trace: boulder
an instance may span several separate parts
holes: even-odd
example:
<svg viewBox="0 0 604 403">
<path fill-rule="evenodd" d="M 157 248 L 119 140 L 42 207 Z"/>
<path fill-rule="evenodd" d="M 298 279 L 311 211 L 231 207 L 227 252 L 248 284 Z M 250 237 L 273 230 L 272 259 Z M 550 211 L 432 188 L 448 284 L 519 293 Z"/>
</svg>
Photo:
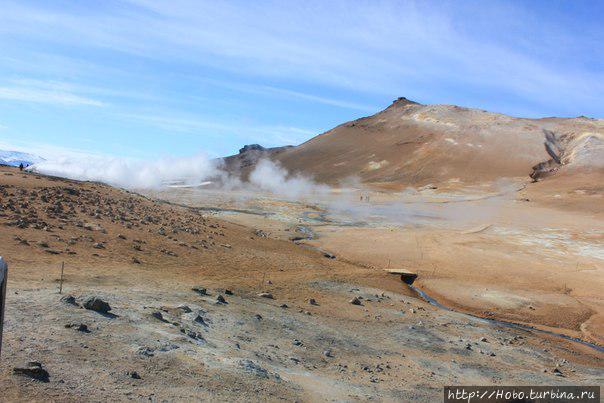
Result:
<svg viewBox="0 0 604 403">
<path fill-rule="evenodd" d="M 17 375 L 25 376 L 45 383 L 49 382 L 49 374 L 47 370 L 43 368 L 42 364 L 38 362 L 28 362 L 27 366 L 21 367 L 13 367 L 13 373 Z"/>
<path fill-rule="evenodd" d="M 112 310 L 109 304 L 98 297 L 93 296 L 86 299 L 83 304 L 84 308 L 105 314 Z"/>
</svg>

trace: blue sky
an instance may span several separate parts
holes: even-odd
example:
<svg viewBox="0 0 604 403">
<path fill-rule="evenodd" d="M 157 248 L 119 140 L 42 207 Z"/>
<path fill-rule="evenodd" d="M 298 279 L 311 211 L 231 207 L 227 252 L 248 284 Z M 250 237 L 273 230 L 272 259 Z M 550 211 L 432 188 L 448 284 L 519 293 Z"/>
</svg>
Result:
<svg viewBox="0 0 604 403">
<path fill-rule="evenodd" d="M 55 1 L 0 0 L 0 148 L 27 150 L 43 154 L 88 153 L 139 158 L 192 155 L 204 151 L 213 156 L 232 154 L 243 144 L 258 143 L 268 146 L 300 143 L 340 123 L 380 111 L 399 95 L 424 103 L 456 104 L 526 117 L 579 116 L 604 117 L 604 2 L 598 1 L 353 1 L 153 1 L 149 0 Z"/>
</svg>

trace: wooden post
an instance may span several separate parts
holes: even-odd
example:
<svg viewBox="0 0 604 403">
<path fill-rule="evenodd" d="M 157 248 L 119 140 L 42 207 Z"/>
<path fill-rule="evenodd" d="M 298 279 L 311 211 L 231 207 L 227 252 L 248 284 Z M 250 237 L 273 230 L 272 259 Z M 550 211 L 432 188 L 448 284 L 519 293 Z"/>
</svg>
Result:
<svg viewBox="0 0 604 403">
<path fill-rule="evenodd" d="M 63 282 L 64 266 L 64 262 L 62 262 L 61 269 L 60 283 L 59 294 L 62 294 Z"/>
<path fill-rule="evenodd" d="M 0 255 L 0 354 L 1 356 L 3 327 L 5 306 L 6 296 L 6 291 L 8 272 L 8 267 L 2 257 Z"/>
</svg>

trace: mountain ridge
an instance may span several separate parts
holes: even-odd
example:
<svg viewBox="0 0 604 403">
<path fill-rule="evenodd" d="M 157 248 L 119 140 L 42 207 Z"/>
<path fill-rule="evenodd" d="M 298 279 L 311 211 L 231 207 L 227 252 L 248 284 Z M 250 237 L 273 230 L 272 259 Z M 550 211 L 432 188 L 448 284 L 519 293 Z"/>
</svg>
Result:
<svg viewBox="0 0 604 403">
<path fill-rule="evenodd" d="M 432 183 L 456 182 L 469 184 L 495 181 L 501 178 L 530 178 L 540 180 L 561 170 L 570 171 L 578 169 L 601 172 L 600 161 L 604 161 L 604 120 L 583 117 L 571 118 L 518 118 L 474 108 L 440 104 L 421 104 L 401 96 L 385 109 L 375 114 L 343 123 L 297 146 L 274 151 L 264 150 L 261 156 L 274 160 L 292 173 L 310 176 L 323 183 L 336 184 L 354 176 L 364 183 L 403 186 L 420 186 Z M 554 142 L 561 159 L 552 163 L 551 147 Z M 241 170 L 244 178 L 255 163 L 248 161 Z M 227 158 L 231 166 L 236 166 L 237 156 Z"/>
</svg>

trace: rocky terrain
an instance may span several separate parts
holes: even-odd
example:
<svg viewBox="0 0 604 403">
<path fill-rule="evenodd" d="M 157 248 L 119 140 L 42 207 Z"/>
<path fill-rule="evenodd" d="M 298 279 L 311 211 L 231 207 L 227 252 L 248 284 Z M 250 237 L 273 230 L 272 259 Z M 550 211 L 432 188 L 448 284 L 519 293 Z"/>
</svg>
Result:
<svg viewBox="0 0 604 403">
<path fill-rule="evenodd" d="M 602 353 L 576 343 L 503 326 L 429 305 L 383 268 L 351 263 L 270 235 L 264 231 L 208 217 L 205 210 L 160 202 L 97 183 L 81 183 L 19 172 L 12 168 L 0 168 L 0 244 L 10 269 L 0 375 L 1 401 L 213 400 L 228 401 L 267 400 L 316 401 L 320 400 L 439 401 L 444 384 L 598 384 L 602 382 Z M 286 229 L 294 235 L 297 228 Z"/>
</svg>

